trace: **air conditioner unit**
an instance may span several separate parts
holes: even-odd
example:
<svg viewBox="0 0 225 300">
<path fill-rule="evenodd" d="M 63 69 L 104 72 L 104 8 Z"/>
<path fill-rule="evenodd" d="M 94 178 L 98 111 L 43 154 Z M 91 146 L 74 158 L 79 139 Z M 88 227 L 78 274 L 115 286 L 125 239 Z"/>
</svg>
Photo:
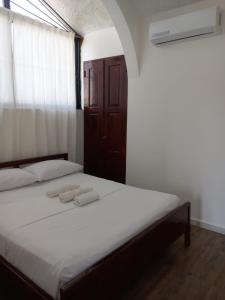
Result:
<svg viewBox="0 0 225 300">
<path fill-rule="evenodd" d="M 149 30 L 150 40 L 155 44 L 160 44 L 177 40 L 198 36 L 209 34 L 216 34 L 220 32 L 221 26 L 221 18 L 222 12 L 219 7 L 213 7 L 209 8 L 182 15 L 168 19 L 157 22 L 152 23 Z"/>
</svg>

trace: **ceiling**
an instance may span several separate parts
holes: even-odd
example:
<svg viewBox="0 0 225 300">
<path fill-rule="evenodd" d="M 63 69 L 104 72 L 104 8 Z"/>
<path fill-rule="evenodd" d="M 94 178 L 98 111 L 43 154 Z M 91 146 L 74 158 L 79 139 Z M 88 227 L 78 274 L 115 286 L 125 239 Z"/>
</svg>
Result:
<svg viewBox="0 0 225 300">
<path fill-rule="evenodd" d="M 113 24 L 109 14 L 108 13 L 101 0 L 47 0 L 48 3 L 80 34 L 84 35 L 91 32 L 113 26 Z M 143 16 L 148 16 L 162 11 L 166 11 L 171 9 L 198 2 L 204 0 L 127 0 L 131 5 L 132 9 L 133 9 Z M 118 3 L 122 2 L 126 0 L 117 0 Z"/>
<path fill-rule="evenodd" d="M 87 33 L 106 28 L 113 26 L 112 21 L 106 9 L 100 0 L 47 0 L 48 3 L 80 34 L 84 35 Z"/>
<path fill-rule="evenodd" d="M 167 11 L 171 9 L 178 8 L 187 5 L 191 4 L 196 3 L 203 0 L 130 0 L 132 4 L 134 9 L 136 9 L 139 13 L 141 15 L 145 16 L 149 16 L 163 11 Z"/>
</svg>

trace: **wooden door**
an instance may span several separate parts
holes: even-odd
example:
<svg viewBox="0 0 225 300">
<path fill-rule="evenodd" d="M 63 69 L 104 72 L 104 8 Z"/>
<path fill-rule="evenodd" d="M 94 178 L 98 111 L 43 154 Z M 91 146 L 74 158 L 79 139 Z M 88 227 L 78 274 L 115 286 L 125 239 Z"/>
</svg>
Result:
<svg viewBox="0 0 225 300">
<path fill-rule="evenodd" d="M 123 56 L 118 56 L 84 63 L 84 85 L 85 113 L 84 122 L 85 122 L 84 162 L 85 172 L 93 175 L 120 182 L 125 182 L 126 166 L 126 146 L 127 112 L 127 74 L 125 61 Z"/>
<path fill-rule="evenodd" d="M 105 62 L 105 82 L 104 105 L 104 131 L 105 149 L 104 153 L 105 157 L 105 172 L 104 177 L 108 179 L 112 179 L 119 182 L 125 182 L 126 170 L 126 142 L 127 120 L 127 75 L 124 57 L 109 58 Z"/>
</svg>

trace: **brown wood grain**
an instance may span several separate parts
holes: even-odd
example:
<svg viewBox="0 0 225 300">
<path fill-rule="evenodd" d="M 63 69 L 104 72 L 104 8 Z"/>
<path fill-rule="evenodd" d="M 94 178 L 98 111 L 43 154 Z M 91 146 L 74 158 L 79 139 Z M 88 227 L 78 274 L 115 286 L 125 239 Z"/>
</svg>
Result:
<svg viewBox="0 0 225 300">
<path fill-rule="evenodd" d="M 81 299 L 86 300 L 90 299 L 97 300 L 112 300 L 117 299 L 124 290 L 141 272 L 150 267 L 156 256 L 164 250 L 173 242 L 182 235 L 184 235 L 185 241 L 185 245 L 188 246 L 190 239 L 190 220 L 189 218 L 190 206 L 189 202 L 171 212 L 167 215 L 150 226 L 127 243 L 87 270 L 65 285 L 61 290 L 61 300 Z"/>
<path fill-rule="evenodd" d="M 103 135 L 103 100 L 104 92 L 103 88 L 104 66 L 104 60 L 97 60 L 95 61 L 85 62 L 84 65 L 84 171 L 92 175 L 102 177 L 102 166 L 101 162 L 102 158 L 101 153 L 101 139 Z"/>
<path fill-rule="evenodd" d="M 85 105 L 84 110 L 84 169 L 86 173 L 119 182 L 125 183 L 126 167 L 126 143 L 127 121 L 127 76 L 126 65 L 124 56 L 114 57 L 85 62 L 84 65 L 84 101 Z"/>
<path fill-rule="evenodd" d="M 7 162 L 4 162 L 0 163 L 0 169 L 7 168 L 19 168 L 20 166 L 30 164 L 39 162 L 47 160 L 54 160 L 61 159 L 68 160 L 68 154 L 66 153 L 62 153 L 64 154 L 59 154 L 46 156 L 30 158 L 26 159 L 19 160 Z"/>
</svg>

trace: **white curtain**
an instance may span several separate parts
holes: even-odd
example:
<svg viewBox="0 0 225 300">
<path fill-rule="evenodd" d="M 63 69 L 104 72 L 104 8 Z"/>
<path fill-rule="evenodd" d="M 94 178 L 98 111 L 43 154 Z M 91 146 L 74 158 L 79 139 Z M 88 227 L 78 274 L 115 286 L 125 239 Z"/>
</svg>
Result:
<svg viewBox="0 0 225 300">
<path fill-rule="evenodd" d="M 74 34 L 63 31 L 20 16 L 13 15 L 13 24 L 10 30 L 11 34 L 11 45 L 12 49 L 11 54 L 12 62 L 11 66 L 12 74 L 12 87 L 8 89 L 13 91 L 13 106 L 8 106 L 2 102 L 0 139 L 1 143 L 0 150 L 0 160 L 7 160 L 65 152 L 69 152 L 70 160 L 75 160 L 76 150 L 76 130 L 75 63 Z"/>
<path fill-rule="evenodd" d="M 13 90 L 12 86 L 13 82 L 12 77 L 12 59 L 11 36 L 11 26 L 10 17 L 7 13 L 3 13 L 1 14 L 0 15 L 0 108 L 4 105 L 8 105 L 13 103 Z"/>
<path fill-rule="evenodd" d="M 13 154 L 12 156 L 14 145 L 13 136 L 11 135 L 12 131 L 8 127 L 7 125 L 10 121 L 8 117 L 5 112 L 13 108 L 14 103 L 13 84 L 13 72 L 12 55 L 11 32 L 11 20 L 9 14 L 5 12 L 0 14 L 0 36 L 1 40 L 0 45 L 0 160 L 5 160 L 13 158 Z"/>
</svg>

